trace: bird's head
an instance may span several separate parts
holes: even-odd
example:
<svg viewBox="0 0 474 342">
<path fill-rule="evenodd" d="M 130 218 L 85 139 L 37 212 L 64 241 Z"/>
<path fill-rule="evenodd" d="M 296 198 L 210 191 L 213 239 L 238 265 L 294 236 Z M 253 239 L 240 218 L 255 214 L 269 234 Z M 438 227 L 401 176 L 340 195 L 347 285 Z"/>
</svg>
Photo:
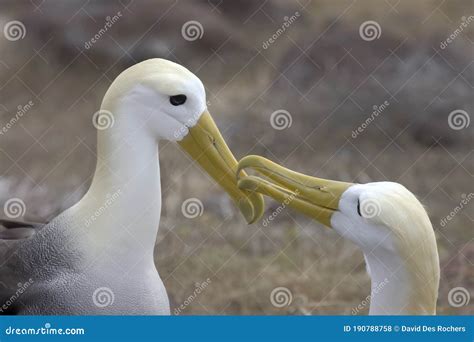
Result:
<svg viewBox="0 0 474 342">
<path fill-rule="evenodd" d="M 353 184 L 340 194 L 338 204 L 333 210 L 330 220 L 331 226 L 341 235 L 357 244 L 364 252 L 369 253 L 379 249 L 388 251 L 399 251 L 407 248 L 414 243 L 432 235 L 433 231 L 429 218 L 423 206 L 414 195 L 401 184 L 392 182 L 375 182 L 364 184 Z"/>
<path fill-rule="evenodd" d="M 189 134 L 189 129 L 195 125 L 207 112 L 205 89 L 200 79 L 183 66 L 164 59 L 150 59 L 136 64 L 122 72 L 113 82 L 104 97 L 101 109 L 104 113 L 111 112 L 114 120 L 127 120 L 131 124 L 139 122 L 144 134 L 150 134 L 157 140 L 180 141 Z"/>
<path fill-rule="evenodd" d="M 237 162 L 207 109 L 205 89 L 200 79 L 183 66 L 164 59 L 150 59 L 132 66 L 121 73 L 113 82 L 104 97 L 99 115 L 96 119 L 99 126 L 99 134 L 113 134 L 117 135 L 132 131 L 136 134 L 148 136 L 153 140 L 162 140 L 175 141 L 228 192 L 239 208 L 248 222 L 252 223 L 262 216 L 264 206 L 263 197 L 259 194 L 237 188 L 235 176 L 237 168 Z M 108 124 L 105 129 L 100 128 L 100 119 L 107 120 Z"/>
</svg>

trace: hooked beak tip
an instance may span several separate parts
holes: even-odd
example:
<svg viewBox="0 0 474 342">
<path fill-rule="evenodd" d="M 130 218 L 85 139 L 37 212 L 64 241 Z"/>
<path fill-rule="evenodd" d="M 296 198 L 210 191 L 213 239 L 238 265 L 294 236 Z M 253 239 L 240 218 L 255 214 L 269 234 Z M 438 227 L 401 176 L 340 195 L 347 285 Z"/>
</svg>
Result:
<svg viewBox="0 0 474 342">
<path fill-rule="evenodd" d="M 239 208 L 245 218 L 248 225 L 252 224 L 259 220 L 262 216 L 264 212 L 264 200 L 262 195 L 257 193 L 252 193 L 251 196 L 256 198 L 250 199 L 250 198 L 246 200 L 239 203 Z"/>
</svg>

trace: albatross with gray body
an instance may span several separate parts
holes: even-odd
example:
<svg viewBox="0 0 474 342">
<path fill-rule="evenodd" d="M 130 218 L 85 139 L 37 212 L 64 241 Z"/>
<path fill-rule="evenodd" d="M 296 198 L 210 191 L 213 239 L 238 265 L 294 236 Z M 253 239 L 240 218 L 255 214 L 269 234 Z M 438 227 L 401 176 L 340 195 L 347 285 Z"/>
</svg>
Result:
<svg viewBox="0 0 474 342">
<path fill-rule="evenodd" d="M 184 67 L 164 59 L 151 59 L 133 66 L 121 73 L 111 85 L 105 96 L 97 119 L 99 124 L 96 169 L 90 189 L 79 202 L 43 226 L 10 222 L 8 229 L 1 230 L 0 237 L 16 252 L 2 262 L 2 268 L 10 270 L 17 282 L 24 283 L 31 279 L 31 283 L 18 300 L 13 303 L 12 310 L 20 314 L 91 315 L 101 314 L 140 315 L 170 314 L 166 290 L 154 264 L 153 253 L 160 220 L 161 204 L 160 171 L 157 144 L 161 140 L 175 141 L 228 192 L 248 222 L 252 223 L 262 215 L 264 206 L 262 195 L 237 188 L 235 176 L 237 163 L 207 110 L 204 86 L 198 78 Z M 108 120 L 108 125 L 100 127 L 100 120 Z"/>
</svg>

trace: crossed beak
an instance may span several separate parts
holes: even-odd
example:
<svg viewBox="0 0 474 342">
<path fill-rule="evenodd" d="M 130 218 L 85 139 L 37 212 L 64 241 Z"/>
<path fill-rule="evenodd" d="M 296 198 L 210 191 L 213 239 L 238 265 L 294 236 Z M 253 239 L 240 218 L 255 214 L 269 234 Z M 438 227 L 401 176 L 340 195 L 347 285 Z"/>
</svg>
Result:
<svg viewBox="0 0 474 342">
<path fill-rule="evenodd" d="M 262 157 L 252 155 L 244 158 L 239 162 L 237 171 L 238 183 L 239 188 L 260 193 L 272 197 L 277 201 L 286 204 L 290 207 L 312 218 L 331 228 L 331 217 L 338 209 L 339 201 L 343 193 L 354 184 L 317 178 L 292 171 Z M 269 180 L 256 176 L 242 176 L 242 170 L 250 168 L 269 179 Z"/>
<path fill-rule="evenodd" d="M 264 210 L 264 203 L 263 196 L 253 191 L 241 189 L 237 186 L 236 173 L 241 177 L 247 177 L 246 173 L 242 171 L 237 171 L 238 165 L 237 161 L 228 147 L 210 114 L 206 110 L 200 117 L 196 124 L 189 129 L 189 133 L 178 143 L 230 196 L 239 208 L 246 220 L 249 224 L 253 223 L 259 219 L 263 214 Z"/>
</svg>

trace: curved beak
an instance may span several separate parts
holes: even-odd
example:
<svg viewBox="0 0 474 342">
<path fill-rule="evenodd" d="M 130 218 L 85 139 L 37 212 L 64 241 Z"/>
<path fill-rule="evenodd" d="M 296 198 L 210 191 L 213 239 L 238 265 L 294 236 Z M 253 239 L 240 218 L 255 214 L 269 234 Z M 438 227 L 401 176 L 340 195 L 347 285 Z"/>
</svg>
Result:
<svg viewBox="0 0 474 342">
<path fill-rule="evenodd" d="M 249 224 L 253 223 L 259 219 L 263 214 L 264 210 L 264 203 L 263 196 L 255 192 L 239 188 L 237 185 L 236 173 L 243 178 L 247 176 L 244 171 L 237 172 L 238 165 L 237 161 L 228 147 L 210 114 L 206 110 L 201 116 L 195 125 L 189 129 L 189 133 L 178 143 L 218 184 L 225 189 L 236 204 Z"/>
<path fill-rule="evenodd" d="M 283 203 L 296 210 L 312 218 L 331 228 L 331 218 L 334 212 L 338 210 L 339 201 L 343 193 L 354 184 L 343 182 L 335 181 L 312 177 L 292 171 L 262 157 L 252 155 L 244 158 L 239 162 L 238 169 L 238 186 L 242 189 L 258 192 L 271 197 L 277 201 Z M 241 176 L 242 172 L 245 168 L 250 168 L 269 179 L 269 180 L 256 176 Z"/>
</svg>

